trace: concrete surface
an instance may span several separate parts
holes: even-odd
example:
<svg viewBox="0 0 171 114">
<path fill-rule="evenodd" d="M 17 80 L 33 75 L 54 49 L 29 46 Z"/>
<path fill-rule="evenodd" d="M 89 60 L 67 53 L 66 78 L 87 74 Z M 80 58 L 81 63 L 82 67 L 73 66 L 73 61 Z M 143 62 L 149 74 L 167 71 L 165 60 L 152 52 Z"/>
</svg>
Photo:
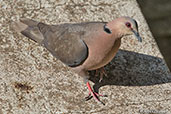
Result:
<svg viewBox="0 0 171 114">
<path fill-rule="evenodd" d="M 43 114 L 58 113 L 56 114 L 71 113 L 115 114 L 163 114 L 171 114 L 171 75 L 156 44 L 142 15 L 135 0 L 103 0 L 99 1 L 93 0 L 34 0 L 0 0 L 0 54 L 0 114 Z M 138 43 L 136 39 L 132 36 L 123 38 L 121 49 L 111 63 L 106 68 L 108 76 L 104 78 L 101 83 L 97 83 L 99 78 L 93 76 L 94 72 L 89 73 L 92 75 L 91 81 L 95 82 L 94 87 L 95 90 L 102 94 L 108 95 L 109 96 L 101 99 L 106 105 L 98 104 L 93 98 L 88 101 L 84 101 L 84 97 L 88 95 L 88 91 L 85 85 L 82 81 L 82 78 L 75 74 L 67 67 L 53 57 L 47 50 L 30 40 L 20 34 L 17 34 L 9 28 L 10 23 L 22 17 L 27 17 L 51 24 L 62 22 L 100 21 L 108 21 L 120 16 L 130 16 L 138 20 L 140 33 L 143 38 L 143 43 Z"/>
</svg>

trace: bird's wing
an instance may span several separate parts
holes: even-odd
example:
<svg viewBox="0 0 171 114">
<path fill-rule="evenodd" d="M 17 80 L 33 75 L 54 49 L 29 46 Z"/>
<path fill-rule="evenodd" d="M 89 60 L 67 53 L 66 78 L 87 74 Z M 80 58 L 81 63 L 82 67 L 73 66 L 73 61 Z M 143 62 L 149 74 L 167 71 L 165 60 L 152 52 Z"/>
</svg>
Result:
<svg viewBox="0 0 171 114">
<path fill-rule="evenodd" d="M 42 23 L 43 24 L 38 24 L 40 30 L 43 34 L 44 38 L 43 43 L 42 41 L 43 44 L 52 54 L 54 56 L 69 66 L 74 67 L 80 65 L 85 61 L 88 56 L 88 48 L 86 44 L 81 38 L 83 36 L 84 32 L 84 31 L 77 30 L 73 30 L 73 29 L 71 26 L 71 24 L 55 25 L 49 26 L 50 25 L 45 25 Z"/>
<path fill-rule="evenodd" d="M 88 47 L 86 43 L 91 42 L 91 40 L 92 36 L 96 36 L 96 32 L 98 31 L 98 28 L 103 27 L 104 23 L 100 22 L 92 22 L 76 23 L 74 24 L 68 23 L 57 25 L 49 25 L 39 22 L 29 19 L 24 18 L 19 21 L 21 22 L 15 22 L 12 24 L 15 31 L 20 32 L 24 35 L 33 40 L 45 46 L 52 54 L 53 55 L 64 63 L 72 67 L 77 66 L 81 64 L 87 59 L 88 55 Z"/>
</svg>

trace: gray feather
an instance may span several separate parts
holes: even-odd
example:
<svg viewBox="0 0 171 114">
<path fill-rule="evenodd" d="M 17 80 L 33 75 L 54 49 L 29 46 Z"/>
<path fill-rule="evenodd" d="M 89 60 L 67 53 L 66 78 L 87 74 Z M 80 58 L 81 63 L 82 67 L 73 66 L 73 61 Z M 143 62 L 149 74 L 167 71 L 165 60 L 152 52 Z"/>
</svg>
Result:
<svg viewBox="0 0 171 114">
<path fill-rule="evenodd" d="M 94 22 L 76 23 L 74 24 L 68 23 L 57 25 L 49 25 L 39 22 L 28 19 L 22 19 L 18 22 L 17 26 L 18 24 L 20 26 L 24 24 L 27 25 L 24 30 L 20 28 L 20 32 L 27 37 L 41 44 L 49 50 L 52 54 L 54 56 L 61 61 L 69 66 L 74 67 L 80 65 L 87 59 L 88 55 L 88 47 L 86 44 L 85 40 L 89 39 L 92 34 L 96 32 L 96 27 L 97 29 L 100 25 L 102 28 L 105 23 L 101 22 Z"/>
</svg>

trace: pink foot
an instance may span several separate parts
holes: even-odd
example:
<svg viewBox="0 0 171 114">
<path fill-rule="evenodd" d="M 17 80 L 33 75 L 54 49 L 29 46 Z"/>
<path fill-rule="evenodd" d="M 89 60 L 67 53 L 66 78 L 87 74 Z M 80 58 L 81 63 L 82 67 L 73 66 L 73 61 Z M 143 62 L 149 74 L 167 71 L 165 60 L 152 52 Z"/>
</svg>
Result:
<svg viewBox="0 0 171 114">
<path fill-rule="evenodd" d="M 89 94 L 86 98 L 86 100 L 88 100 L 92 98 L 93 97 L 99 102 L 101 102 L 104 106 L 105 104 L 101 101 L 100 100 L 98 97 L 99 96 L 106 97 L 106 96 L 99 94 L 93 91 L 88 81 L 87 84 L 86 82 L 89 92 Z M 91 95 L 92 93 L 92 97 Z"/>
</svg>

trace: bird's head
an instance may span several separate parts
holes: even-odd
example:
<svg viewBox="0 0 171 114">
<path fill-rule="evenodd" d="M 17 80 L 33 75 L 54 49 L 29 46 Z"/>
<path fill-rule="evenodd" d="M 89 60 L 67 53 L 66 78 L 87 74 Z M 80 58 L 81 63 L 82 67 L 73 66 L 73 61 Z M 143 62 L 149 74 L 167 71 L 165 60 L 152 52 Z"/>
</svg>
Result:
<svg viewBox="0 0 171 114">
<path fill-rule="evenodd" d="M 106 27 L 108 26 L 110 27 L 108 27 L 110 31 L 111 29 L 111 33 L 115 31 L 118 31 L 118 34 L 122 35 L 120 36 L 130 35 L 134 34 L 138 40 L 138 41 L 142 42 L 142 39 L 139 34 L 138 29 L 138 25 L 136 21 L 136 20 L 133 19 L 129 17 L 120 17 L 122 18 L 118 18 L 113 21 L 109 22 L 106 26 Z"/>
</svg>

